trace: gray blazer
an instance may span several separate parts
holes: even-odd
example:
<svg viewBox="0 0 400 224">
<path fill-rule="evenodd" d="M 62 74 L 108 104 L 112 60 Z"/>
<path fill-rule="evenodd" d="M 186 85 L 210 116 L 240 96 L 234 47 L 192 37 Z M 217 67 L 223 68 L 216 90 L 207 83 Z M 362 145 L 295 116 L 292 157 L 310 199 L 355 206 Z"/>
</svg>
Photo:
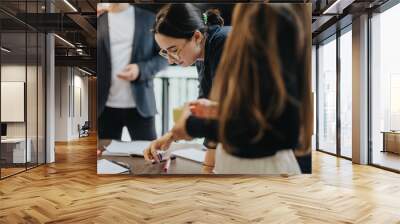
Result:
<svg viewBox="0 0 400 224">
<path fill-rule="evenodd" d="M 131 60 L 132 65 L 134 63 L 138 64 L 140 70 L 139 77 L 137 80 L 131 82 L 132 90 L 137 109 L 140 115 L 144 117 L 152 117 L 157 113 L 155 100 L 153 79 L 155 74 L 167 66 L 167 61 L 158 54 L 159 49 L 154 39 L 154 35 L 151 31 L 155 20 L 155 15 L 148 11 L 134 6 L 135 12 L 135 29 Z M 103 111 L 107 100 L 111 83 L 111 69 L 110 46 L 108 23 L 108 14 L 106 13 L 98 17 L 97 26 L 97 113 L 99 118 Z"/>
</svg>

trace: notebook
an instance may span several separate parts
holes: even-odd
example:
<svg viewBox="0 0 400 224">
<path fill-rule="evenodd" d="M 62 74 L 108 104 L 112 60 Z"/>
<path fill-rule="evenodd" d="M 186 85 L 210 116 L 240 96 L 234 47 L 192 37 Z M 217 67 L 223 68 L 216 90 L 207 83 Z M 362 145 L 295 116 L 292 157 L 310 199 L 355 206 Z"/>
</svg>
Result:
<svg viewBox="0 0 400 224">
<path fill-rule="evenodd" d="M 139 141 L 127 142 L 115 141 L 113 140 L 105 149 L 102 155 L 109 156 L 123 156 L 136 155 L 143 156 L 143 150 L 147 148 L 151 143 L 151 141 Z M 204 161 L 205 151 L 202 150 L 202 145 L 195 143 L 172 143 L 170 147 L 167 152 L 168 155 L 170 153 L 176 156 L 198 162 L 202 163 Z"/>
</svg>

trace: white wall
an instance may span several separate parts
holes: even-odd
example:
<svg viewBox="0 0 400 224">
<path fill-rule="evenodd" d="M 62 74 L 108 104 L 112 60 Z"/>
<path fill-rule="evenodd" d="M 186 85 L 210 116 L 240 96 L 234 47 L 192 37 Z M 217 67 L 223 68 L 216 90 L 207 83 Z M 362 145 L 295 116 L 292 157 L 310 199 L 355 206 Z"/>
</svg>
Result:
<svg viewBox="0 0 400 224">
<path fill-rule="evenodd" d="M 25 79 L 26 77 L 26 70 L 28 73 L 27 102 L 27 106 L 30 108 L 27 108 L 28 134 L 28 138 L 31 131 L 29 130 L 36 130 L 36 122 L 37 118 L 36 109 L 37 105 L 36 90 L 36 80 L 33 80 L 31 77 L 32 74 L 36 75 L 36 67 L 32 66 L 18 65 L 1 65 L 1 81 L 7 82 L 8 81 L 14 81 L 23 82 L 27 83 Z M 7 122 L 7 137 L 25 137 L 25 122 Z M 1 110 L 8 110 L 11 108 L 1 108 Z M 35 136 L 36 138 L 36 131 Z"/>
<path fill-rule="evenodd" d="M 78 124 L 83 125 L 88 119 L 88 77 L 82 75 L 85 75 L 75 68 L 69 67 L 56 67 L 56 75 L 55 108 L 55 124 L 56 128 L 55 139 L 57 141 L 68 141 L 79 138 Z"/>
<path fill-rule="evenodd" d="M 69 84 L 68 67 L 56 67 L 55 70 L 55 141 L 66 141 L 68 138 L 68 121 L 67 117 L 69 116 L 68 107 L 69 107 L 68 102 L 69 98 L 68 93 Z"/>
<path fill-rule="evenodd" d="M 26 73 L 26 69 L 25 65 L 2 65 L 1 68 L 1 81 L 11 81 L 26 82 L 25 77 Z M 10 137 L 25 137 L 25 123 L 23 122 L 10 122 L 12 123 L 7 123 L 7 136 Z M 1 110 L 7 110 L 7 108 L 1 108 Z"/>
</svg>

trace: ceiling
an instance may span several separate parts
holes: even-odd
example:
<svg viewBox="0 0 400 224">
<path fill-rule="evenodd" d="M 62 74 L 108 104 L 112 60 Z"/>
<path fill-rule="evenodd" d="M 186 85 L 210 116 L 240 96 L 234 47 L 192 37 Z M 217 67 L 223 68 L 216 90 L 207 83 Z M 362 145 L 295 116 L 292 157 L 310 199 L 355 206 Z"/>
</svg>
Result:
<svg viewBox="0 0 400 224">
<path fill-rule="evenodd" d="M 28 58 L 35 58 L 35 51 L 44 49 L 43 43 L 37 43 L 36 37 L 36 32 L 55 32 L 60 37 L 74 45 L 74 47 L 59 38 L 55 38 L 56 52 L 56 65 L 65 65 L 78 66 L 94 71 L 96 70 L 96 29 L 97 23 L 96 8 L 97 4 L 101 0 L 68 0 L 69 5 L 63 0 L 47 0 L 48 4 L 46 9 L 45 0 L 0 0 L 0 27 L 2 31 L 1 40 L 2 45 L 13 51 L 6 56 L 11 60 L 21 58 L 26 54 Z M 336 24 L 338 20 L 345 18 L 351 22 L 351 16 L 354 16 L 361 12 L 379 6 L 388 0 L 339 0 L 339 4 L 335 4 L 335 0 L 295 0 L 287 1 L 275 0 L 274 2 L 307 2 L 312 3 L 312 11 L 313 15 L 312 24 L 312 30 L 313 40 L 317 41 L 332 32 L 332 27 Z M 193 3 L 198 7 L 204 10 L 212 7 L 219 8 L 224 18 L 227 25 L 230 25 L 231 15 L 234 5 L 226 1 L 226 3 L 213 4 L 209 3 Z M 143 0 L 139 1 L 134 1 L 141 7 L 156 12 L 162 7 L 164 1 Z M 51 8 L 55 13 L 48 13 Z M 25 37 L 26 29 L 29 34 Z M 27 49 L 24 48 L 27 42 Z M 6 55 L 3 51 L 1 55 Z M 345 22 L 341 25 L 346 25 Z M 218 2 L 225 2 L 224 0 Z"/>
</svg>

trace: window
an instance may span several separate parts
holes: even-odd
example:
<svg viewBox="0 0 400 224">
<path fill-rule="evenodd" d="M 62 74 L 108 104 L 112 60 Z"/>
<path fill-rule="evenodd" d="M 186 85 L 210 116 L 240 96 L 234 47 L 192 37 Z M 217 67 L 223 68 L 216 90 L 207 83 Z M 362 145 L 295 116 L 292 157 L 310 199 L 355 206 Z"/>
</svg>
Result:
<svg viewBox="0 0 400 224">
<path fill-rule="evenodd" d="M 373 15 L 371 19 L 371 70 L 371 96 L 370 100 L 371 108 L 370 112 L 371 128 L 372 153 L 371 156 L 373 164 L 397 170 L 400 170 L 400 102 L 399 98 L 400 94 L 400 66 L 399 59 L 400 45 L 399 41 L 400 37 L 400 31 L 397 27 L 400 20 L 400 4 L 399 4 L 381 13 Z"/>
<path fill-rule="evenodd" d="M 351 26 L 343 31 L 344 32 L 340 37 L 340 152 L 341 156 L 352 158 L 352 37 Z"/>
<path fill-rule="evenodd" d="M 336 153 L 336 105 L 336 75 L 337 77 L 336 68 L 336 38 L 334 35 L 324 43 L 320 44 L 318 50 L 318 123 L 318 149 L 324 151 L 332 153 Z"/>
</svg>

